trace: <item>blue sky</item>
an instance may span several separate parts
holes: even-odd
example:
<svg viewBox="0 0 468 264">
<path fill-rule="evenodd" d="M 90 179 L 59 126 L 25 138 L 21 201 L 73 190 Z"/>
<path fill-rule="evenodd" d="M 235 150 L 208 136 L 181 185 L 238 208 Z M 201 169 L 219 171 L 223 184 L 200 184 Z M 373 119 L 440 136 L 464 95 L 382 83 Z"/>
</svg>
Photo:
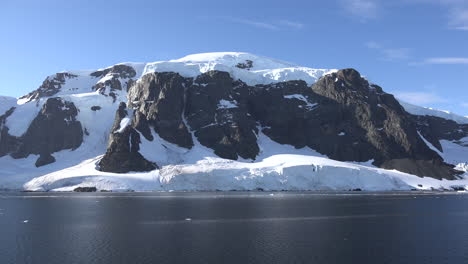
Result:
<svg viewBox="0 0 468 264">
<path fill-rule="evenodd" d="M 284 60 L 315 68 L 355 68 L 372 81 L 382 86 L 384 90 L 412 103 L 451 111 L 468 116 L 468 0 L 385 0 L 263 1 L 242 0 L 230 1 L 138 1 L 106 1 L 0 0 L 0 91 L 1 95 L 20 96 L 38 87 L 46 76 L 63 70 L 80 69 L 95 69 L 126 61 L 136 61 L 147 62 L 177 58 L 194 53 L 218 51 L 243 51 Z"/>
</svg>

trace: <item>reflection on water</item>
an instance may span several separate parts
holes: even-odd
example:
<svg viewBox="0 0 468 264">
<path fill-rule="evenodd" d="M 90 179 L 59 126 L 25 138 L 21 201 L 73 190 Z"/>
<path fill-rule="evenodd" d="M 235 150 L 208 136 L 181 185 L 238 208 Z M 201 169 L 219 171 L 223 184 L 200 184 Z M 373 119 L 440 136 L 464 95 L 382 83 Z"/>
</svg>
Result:
<svg viewBox="0 0 468 264">
<path fill-rule="evenodd" d="M 122 193 L 71 194 L 1 193 L 0 198 L 0 263 L 271 263 L 468 263 L 468 196 L 435 194 L 421 195 L 399 193 L 379 195 L 292 193 L 207 193 Z"/>
</svg>

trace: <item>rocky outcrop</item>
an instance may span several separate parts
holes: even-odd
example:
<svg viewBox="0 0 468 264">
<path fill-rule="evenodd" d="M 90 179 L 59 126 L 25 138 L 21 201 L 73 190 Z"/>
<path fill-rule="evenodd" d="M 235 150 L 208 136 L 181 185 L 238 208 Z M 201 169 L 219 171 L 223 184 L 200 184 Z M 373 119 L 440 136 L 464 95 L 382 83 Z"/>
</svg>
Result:
<svg viewBox="0 0 468 264">
<path fill-rule="evenodd" d="M 148 161 L 139 153 L 140 135 L 130 124 L 132 116 L 128 113 L 125 103 L 121 103 L 117 111 L 109 142 L 108 148 L 106 153 L 99 163 L 99 169 L 103 171 L 119 173 L 124 173 L 132 171 L 150 171 L 156 169 L 157 165 Z"/>
<path fill-rule="evenodd" d="M 439 117 L 431 116 L 411 115 L 416 125 L 417 129 L 424 138 L 440 151 L 443 152 L 443 150 L 439 140 L 459 141 L 460 139 L 468 136 L 468 124 L 459 124 L 454 121 L 445 119 Z"/>
<path fill-rule="evenodd" d="M 49 98 L 43 105 L 41 110 L 29 126 L 26 132 L 20 137 L 15 137 L 8 134 L 8 127 L 4 126 L 4 121 L 1 121 L 2 125 L 0 143 L 0 155 L 10 154 L 14 158 L 24 158 L 32 154 L 40 155 L 35 166 L 42 166 L 56 161 L 50 154 L 65 149 L 70 149 L 74 150 L 80 146 L 83 140 L 83 130 L 80 122 L 75 119 L 79 111 L 72 102 L 65 101 L 60 98 Z M 3 120 L 14 111 L 12 108 L 3 119 Z"/>
<path fill-rule="evenodd" d="M 188 129 L 183 120 L 183 115 L 185 104 L 185 90 L 191 84 L 191 79 L 185 78 L 176 73 L 170 73 L 164 72 L 162 73 L 153 73 L 147 74 L 140 79 L 135 85 L 130 88 L 128 98 L 130 106 L 137 112 L 135 122 L 135 126 L 148 140 L 152 140 L 152 136 L 149 130 L 153 129 L 158 133 L 160 137 L 169 142 L 185 148 L 191 148 L 193 145 L 193 141 Z"/>
<path fill-rule="evenodd" d="M 187 91 L 187 99 L 185 115 L 188 123 L 200 143 L 205 146 L 214 150 L 215 154 L 223 158 L 232 159 L 236 160 L 239 157 L 246 159 L 255 159 L 259 152 L 259 148 L 257 144 L 257 135 L 258 131 L 256 122 L 249 113 L 248 108 L 247 94 L 249 93 L 247 86 L 241 82 L 234 82 L 227 72 L 212 71 L 201 75 L 197 77 Z"/>
<path fill-rule="evenodd" d="M 38 167 L 44 166 L 55 162 L 57 160 L 49 153 L 43 153 L 45 154 L 41 154 L 35 163 L 35 166 Z"/>
<path fill-rule="evenodd" d="M 436 178 L 444 178 L 453 179 L 458 173 L 452 165 L 446 164 L 438 154 L 430 149 L 418 135 L 415 124 L 411 118 L 392 95 L 383 92 L 379 86 L 370 84 L 356 71 L 352 69 L 345 69 L 323 77 L 312 87 L 313 91 L 337 102 L 344 109 L 347 114 L 346 120 L 350 121 L 355 129 L 349 134 L 358 138 L 366 146 L 362 147 L 356 143 L 355 151 L 368 153 L 370 159 L 374 160 L 373 164 L 386 169 L 395 169 L 421 176 L 430 176 Z M 340 159 L 333 156 L 329 157 Z"/>
<path fill-rule="evenodd" d="M 73 74 L 66 72 L 58 73 L 54 75 L 47 77 L 46 79 L 38 89 L 24 96 L 20 97 L 20 99 L 25 99 L 29 102 L 40 98 L 53 96 L 57 94 L 65 83 L 67 79 L 76 78 L 77 76 Z"/>
<path fill-rule="evenodd" d="M 404 110 L 393 96 L 384 92 L 379 86 L 371 84 L 353 69 L 344 69 L 323 77 L 310 88 L 304 81 L 291 81 L 265 85 L 250 86 L 238 80 L 233 80 L 228 72 L 212 71 L 200 75 L 195 78 L 185 78 L 176 73 L 170 72 L 148 73 L 129 89 L 129 108 L 133 109 L 132 122 L 126 134 L 113 135 L 111 141 L 114 150 L 104 156 L 102 169 L 108 171 L 129 171 L 129 167 L 122 169 L 123 156 L 112 159 L 111 153 L 138 153 L 129 149 L 128 142 L 137 145 L 140 133 L 148 140 L 153 140 L 153 131 L 166 141 L 188 149 L 192 147 L 195 139 L 203 145 L 212 149 L 219 157 L 236 160 L 240 158 L 255 160 L 260 151 L 257 141 L 257 136 L 260 131 L 278 143 L 291 145 L 297 148 L 309 147 L 335 160 L 361 162 L 372 160 L 374 165 L 384 168 L 398 170 L 422 176 L 452 179 L 459 174 L 452 165 L 444 163 L 441 157 L 427 146 L 419 136 L 415 119 Z M 147 170 L 151 168 L 144 161 L 142 167 L 135 166 L 132 170 Z M 114 151 L 122 147 L 125 151 Z"/>
<path fill-rule="evenodd" d="M 105 78 L 105 80 L 99 82 L 93 86 L 93 90 L 99 91 L 102 94 L 107 94 L 112 96 L 114 91 L 126 89 L 133 84 L 133 79 L 136 75 L 136 71 L 131 67 L 123 64 L 119 64 L 108 68 L 91 73 L 91 76 L 98 78 Z M 107 88 L 109 88 L 107 92 Z"/>
<path fill-rule="evenodd" d="M 16 137 L 12 136 L 8 133 L 9 129 L 6 125 L 6 121 L 9 116 L 15 111 L 15 107 L 13 107 L 10 109 L 4 114 L 0 116 L 0 157 L 2 157 L 10 153 L 14 150 L 18 148 L 18 144 L 19 144 L 18 140 Z"/>
</svg>

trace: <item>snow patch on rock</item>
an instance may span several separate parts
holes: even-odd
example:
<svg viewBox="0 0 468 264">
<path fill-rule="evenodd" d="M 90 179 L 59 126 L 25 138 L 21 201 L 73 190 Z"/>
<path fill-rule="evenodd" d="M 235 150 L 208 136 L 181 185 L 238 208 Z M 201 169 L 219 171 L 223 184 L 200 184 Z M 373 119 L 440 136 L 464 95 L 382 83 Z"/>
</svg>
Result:
<svg viewBox="0 0 468 264">
<path fill-rule="evenodd" d="M 42 98 L 38 100 L 20 105 L 18 105 L 14 112 L 8 117 L 6 121 L 6 125 L 9 129 L 8 133 L 13 136 L 19 137 L 23 135 L 27 130 L 29 126 L 36 116 L 37 116 L 46 100 Z"/>
<path fill-rule="evenodd" d="M 309 109 L 311 109 L 318 105 L 316 104 L 318 103 L 310 103 L 303 95 L 299 94 L 294 94 L 290 95 L 285 95 L 284 98 L 287 99 L 296 99 L 304 102 L 305 103 L 307 104 L 303 105 L 298 106 L 300 107 L 305 107 Z"/>
<path fill-rule="evenodd" d="M 218 104 L 218 108 L 227 109 L 232 108 L 236 108 L 238 107 L 237 102 L 238 101 L 232 100 L 234 101 L 230 101 L 222 99 L 223 100 L 220 100 Z"/>
</svg>

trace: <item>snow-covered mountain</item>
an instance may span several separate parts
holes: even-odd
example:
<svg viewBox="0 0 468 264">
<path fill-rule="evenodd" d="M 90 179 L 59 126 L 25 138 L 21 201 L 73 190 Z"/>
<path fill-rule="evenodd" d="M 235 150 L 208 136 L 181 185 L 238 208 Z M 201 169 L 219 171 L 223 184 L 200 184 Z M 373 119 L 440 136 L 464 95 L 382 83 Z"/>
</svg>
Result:
<svg viewBox="0 0 468 264">
<path fill-rule="evenodd" d="M 251 190 L 255 189 L 278 190 L 347 190 L 351 189 L 386 190 L 445 188 L 452 186 L 467 186 L 468 142 L 468 118 L 399 102 L 376 85 L 370 83 L 353 69 L 336 70 L 314 69 L 246 53 L 225 52 L 190 55 L 176 60 L 147 63 L 124 63 L 97 70 L 61 72 L 48 77 L 38 89 L 18 99 L 0 96 L 0 189 L 71 190 L 80 186 L 95 186 L 99 189 L 116 190 Z"/>
</svg>

